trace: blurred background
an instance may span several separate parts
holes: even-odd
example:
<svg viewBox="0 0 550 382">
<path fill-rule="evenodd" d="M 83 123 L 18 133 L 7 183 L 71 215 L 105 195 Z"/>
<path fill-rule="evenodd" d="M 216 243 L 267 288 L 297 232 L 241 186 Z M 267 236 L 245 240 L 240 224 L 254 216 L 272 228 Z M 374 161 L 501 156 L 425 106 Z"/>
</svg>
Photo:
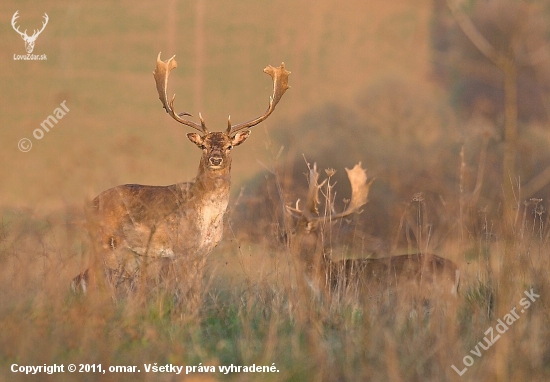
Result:
<svg viewBox="0 0 550 382">
<path fill-rule="evenodd" d="M 54 211 L 62 207 L 79 205 L 111 186 L 128 183 L 166 185 L 194 178 L 200 153 L 184 136 L 190 130 L 165 114 L 157 95 L 152 75 L 158 51 L 164 60 L 176 54 L 179 67 L 172 72 L 168 94 L 176 93 L 176 110 L 204 116 L 209 130 L 224 130 L 228 114 L 236 124 L 261 114 L 267 106 L 272 84 L 262 68 L 284 62 L 291 72 L 289 89 L 268 121 L 254 127 L 252 137 L 233 154 L 233 217 L 258 220 L 250 211 L 257 211 L 274 172 L 305 186 L 306 160 L 336 169 L 340 199 L 349 194 L 344 169 L 360 161 L 376 179 L 366 217 L 375 236 L 394 236 L 404 205 L 420 195 L 433 203 L 432 221 L 441 225 L 449 214 L 446 200 L 475 191 L 477 207 L 498 218 L 502 199 L 506 139 L 506 96 L 504 71 L 479 50 L 460 28 L 444 0 L 343 1 L 169 1 L 163 2 L 53 1 L 5 1 L 1 3 L 0 120 L 0 180 L 0 205 L 5 209 L 24 207 L 34 211 Z M 517 98 L 515 147 L 509 180 L 515 190 L 529 190 L 515 199 L 547 196 L 550 137 L 547 126 L 550 109 L 549 1 L 473 1 L 460 8 L 492 47 L 515 63 Z M 23 40 L 13 29 L 9 22 L 17 9 L 19 30 L 39 29 L 47 12 L 49 22 L 37 39 L 33 54 L 48 56 L 44 61 L 17 61 L 13 56 L 26 54 Z M 40 141 L 32 133 L 64 100 L 69 110 Z M 292 202 L 300 193 L 287 182 L 288 195 L 276 195 L 275 199 Z M 33 145 L 29 152 L 20 152 L 17 142 L 28 137 Z"/>
<path fill-rule="evenodd" d="M 550 0 L 465 0 L 459 6 L 452 0 L 160 1 L 1 1 L 0 6 L 0 304 L 0 381 L 27 381 L 26 375 L 8 372 L 10 364 L 33 365 L 87 362 L 108 365 L 173 364 L 199 365 L 276 365 L 282 372 L 265 380 L 290 381 L 448 381 L 457 379 L 451 365 L 462 369 L 486 333 L 530 290 L 541 299 L 464 375 L 463 381 L 548 381 L 550 373 L 550 300 L 548 195 L 550 191 Z M 83 205 L 105 189 L 127 183 L 167 185 L 194 179 L 201 152 L 185 138 L 191 129 L 172 120 L 161 107 L 152 74 L 160 51 L 164 60 L 176 54 L 178 66 L 171 74 L 168 95 L 176 93 L 175 110 L 202 114 L 210 131 L 225 130 L 229 114 L 233 124 L 249 120 L 265 112 L 273 86 L 263 67 L 286 62 L 290 87 L 269 119 L 252 129 L 252 137 L 233 151 L 232 192 L 222 241 L 210 257 L 200 301 L 180 300 L 173 291 L 157 290 L 114 304 L 107 289 L 91 298 L 71 294 L 68 283 L 86 267 L 93 250 L 85 233 Z M 457 263 L 462 272 L 458 312 L 415 319 L 403 305 L 385 311 L 341 302 L 321 304 L 307 291 L 295 288 L 302 279 L 286 241 L 293 231 L 283 215 L 284 206 L 305 198 L 307 162 L 335 169 L 335 208 L 341 211 L 351 193 L 345 170 L 360 161 L 374 180 L 364 212 L 328 228 L 323 248 L 333 259 L 419 252 L 433 252 Z M 45 12 L 50 20 L 36 40 L 33 53 L 48 59 L 33 61 L 16 59 L 26 54 L 25 43 L 10 23 L 16 11 L 19 31 L 40 30 Z M 135 380 L 135 374 L 110 374 L 102 381 Z M 234 373 L 223 380 L 250 381 L 255 377 Z M 211 381 L 227 377 L 218 373 L 192 380 Z M 50 116 L 60 118 L 46 131 L 41 126 Z M 401 322 L 392 316 L 401 310 L 409 318 Z M 180 381 L 174 374 L 162 380 Z"/>
</svg>

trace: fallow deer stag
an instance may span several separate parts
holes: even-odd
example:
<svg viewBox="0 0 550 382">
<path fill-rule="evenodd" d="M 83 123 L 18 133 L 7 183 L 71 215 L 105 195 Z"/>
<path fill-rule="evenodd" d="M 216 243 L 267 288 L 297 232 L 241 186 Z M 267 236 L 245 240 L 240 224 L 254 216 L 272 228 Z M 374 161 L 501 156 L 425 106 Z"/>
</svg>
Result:
<svg viewBox="0 0 550 382">
<path fill-rule="evenodd" d="M 100 255 L 93 258 L 89 268 L 74 279 L 73 288 L 80 287 L 85 291 L 89 276 L 101 264 L 97 263 L 100 258 L 111 279 L 111 283 L 116 286 L 129 281 L 132 286 L 136 277 L 142 277 L 145 268 L 149 276 L 158 277 L 166 266 L 174 261 L 182 260 L 203 261 L 208 253 L 221 241 L 223 229 L 223 219 L 228 203 L 230 187 L 231 149 L 241 144 L 250 136 L 250 128 L 265 120 L 273 111 L 287 89 L 289 73 L 283 63 L 277 68 L 268 65 L 264 70 L 273 79 L 273 92 L 267 109 L 264 114 L 247 122 L 232 125 L 229 118 L 227 129 L 222 132 L 209 132 L 199 112 L 200 125 L 184 118 L 189 113 L 177 113 L 174 109 L 174 97 L 169 100 L 167 94 L 167 85 L 170 71 L 178 66 L 174 57 L 162 62 L 159 52 L 154 76 L 159 97 L 164 109 L 173 119 L 198 131 L 187 133 L 187 138 L 203 151 L 197 175 L 193 183 L 179 183 L 167 186 L 152 186 L 132 184 L 118 186 L 104 191 L 92 201 L 91 235 Z"/>
<path fill-rule="evenodd" d="M 361 300 L 372 300 L 388 291 L 418 291 L 422 297 L 429 298 L 435 293 L 444 296 L 457 294 L 460 274 L 458 267 L 451 261 L 432 254 L 421 253 L 372 259 L 367 258 L 357 259 L 333 260 L 325 252 L 323 242 L 324 227 L 331 222 L 348 216 L 359 211 L 367 202 L 370 187 L 373 181 L 367 182 L 367 174 L 359 162 L 352 170 L 346 169 L 352 190 L 351 200 L 344 212 L 338 213 L 329 212 L 327 216 L 320 216 L 318 210 L 320 190 L 326 182 L 329 196 L 332 186 L 325 180 L 320 184 L 318 183 L 319 175 L 315 165 L 309 170 L 309 188 L 304 210 L 299 209 L 298 201 L 295 207 L 287 207 L 288 212 L 297 219 L 294 233 L 291 237 L 291 253 L 297 257 L 299 266 L 304 274 L 309 285 L 318 295 L 332 295 L 349 290 Z M 329 205 L 328 211 L 333 211 L 332 205 Z"/>
</svg>

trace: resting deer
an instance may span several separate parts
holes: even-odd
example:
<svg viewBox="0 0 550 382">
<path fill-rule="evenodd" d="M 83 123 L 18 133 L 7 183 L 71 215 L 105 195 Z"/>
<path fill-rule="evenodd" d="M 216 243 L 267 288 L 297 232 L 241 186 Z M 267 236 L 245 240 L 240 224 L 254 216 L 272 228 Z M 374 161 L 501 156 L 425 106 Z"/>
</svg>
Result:
<svg viewBox="0 0 550 382">
<path fill-rule="evenodd" d="M 370 187 L 373 181 L 367 182 L 367 174 L 359 162 L 352 170 L 346 169 L 352 190 L 351 199 L 345 211 L 333 214 L 331 205 L 326 209 L 332 211 L 326 216 L 320 216 L 318 210 L 320 190 L 328 180 L 318 183 L 319 175 L 315 165 L 309 170 L 309 188 L 305 208 L 301 211 L 297 202 L 295 207 L 287 207 L 288 211 L 297 218 L 294 234 L 291 237 L 291 253 L 297 256 L 299 265 L 309 285 L 316 292 L 330 295 L 347 290 L 359 295 L 359 299 L 374 298 L 387 291 L 419 291 L 421 296 L 428 298 L 434 293 L 446 295 L 457 295 L 460 273 L 458 267 L 451 261 L 432 254 L 421 253 L 373 259 L 357 259 L 333 260 L 325 253 L 323 243 L 323 227 L 338 219 L 341 219 L 359 211 L 367 202 Z M 330 195 L 332 186 L 327 182 L 327 195 Z"/>
<path fill-rule="evenodd" d="M 250 135 L 250 128 L 265 120 L 274 110 L 283 95 L 288 88 L 288 73 L 283 62 L 279 68 L 268 66 L 263 70 L 273 78 L 273 92 L 267 109 L 264 114 L 247 122 L 232 125 L 229 118 L 227 129 L 223 132 L 209 132 L 199 112 L 200 125 L 184 118 L 189 113 L 177 113 L 174 109 L 174 97 L 168 101 L 167 92 L 168 78 L 171 70 L 177 67 L 175 56 L 166 61 L 161 61 L 159 52 L 154 76 L 159 97 L 164 109 L 173 119 L 198 131 L 187 133 L 187 138 L 202 150 L 198 173 L 193 183 L 179 183 L 167 186 L 152 186 L 132 184 L 118 186 L 104 191 L 93 200 L 90 231 L 104 266 L 112 276 L 116 277 L 116 284 L 133 280 L 147 267 L 148 274 L 158 277 L 167 260 L 202 260 L 221 241 L 223 229 L 223 219 L 228 203 L 230 188 L 231 150 L 245 141 Z M 73 287 L 80 286 L 85 291 L 90 271 L 97 267 L 97 257 L 92 260 L 90 268 L 74 279 Z"/>
</svg>

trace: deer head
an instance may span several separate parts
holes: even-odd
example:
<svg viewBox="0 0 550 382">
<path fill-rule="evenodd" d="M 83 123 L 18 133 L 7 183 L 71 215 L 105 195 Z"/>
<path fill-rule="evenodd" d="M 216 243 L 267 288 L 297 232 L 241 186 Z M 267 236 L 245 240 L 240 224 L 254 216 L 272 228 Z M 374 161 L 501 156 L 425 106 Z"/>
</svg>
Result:
<svg viewBox="0 0 550 382">
<path fill-rule="evenodd" d="M 348 216 L 354 213 L 361 212 L 360 208 L 368 202 L 368 197 L 369 191 L 374 179 L 367 182 L 367 175 L 366 170 L 361 167 L 360 162 L 351 169 L 346 169 L 347 175 L 351 185 L 352 193 L 351 198 L 345 210 L 339 213 L 335 213 L 329 195 L 332 195 L 332 186 L 329 182 L 332 171 L 326 170 L 330 177 L 324 180 L 321 184 L 318 183 L 319 175 L 315 164 L 309 170 L 309 187 L 304 210 L 299 209 L 299 199 L 296 203 L 296 207 L 287 206 L 287 211 L 297 219 L 295 230 L 291 243 L 293 253 L 299 254 L 300 258 L 307 264 L 315 264 L 322 259 L 318 252 L 320 243 L 320 236 L 323 223 L 329 223 Z M 327 209 L 329 213 L 320 216 L 318 206 L 320 203 L 319 192 L 323 187 L 327 183 L 326 189 L 327 203 L 330 204 Z"/>
<path fill-rule="evenodd" d="M 16 25 L 16 20 L 19 16 L 18 15 L 18 11 L 16 11 L 12 18 L 11 23 L 12 26 L 15 31 L 20 34 L 23 39 L 25 43 L 25 48 L 28 53 L 32 53 L 34 48 L 35 42 L 37 38 L 42 32 L 47 24 L 49 19 L 48 15 L 45 13 L 43 17 L 44 21 L 41 30 L 34 30 L 34 31 L 31 37 L 26 34 L 27 30 L 21 33 Z"/>
<path fill-rule="evenodd" d="M 229 169 L 231 162 L 230 152 L 232 148 L 241 144 L 250 136 L 250 128 L 266 119 L 273 111 L 284 93 L 288 88 L 288 76 L 290 72 L 285 69 L 284 62 L 277 68 L 268 65 L 263 71 L 273 78 L 273 93 L 270 99 L 268 108 L 263 115 L 247 122 L 232 125 L 229 117 L 227 129 L 223 132 L 209 132 L 202 117 L 199 112 L 200 125 L 183 117 L 192 115 L 188 113 L 176 113 L 173 106 L 175 95 L 169 101 L 167 95 L 167 84 L 170 71 L 178 66 L 174 56 L 166 61 L 162 61 L 159 52 L 156 68 L 153 72 L 159 96 L 165 110 L 175 120 L 199 131 L 199 133 L 192 132 L 187 134 L 188 139 L 204 151 L 201 160 L 201 168 L 214 171 L 219 170 Z"/>
</svg>

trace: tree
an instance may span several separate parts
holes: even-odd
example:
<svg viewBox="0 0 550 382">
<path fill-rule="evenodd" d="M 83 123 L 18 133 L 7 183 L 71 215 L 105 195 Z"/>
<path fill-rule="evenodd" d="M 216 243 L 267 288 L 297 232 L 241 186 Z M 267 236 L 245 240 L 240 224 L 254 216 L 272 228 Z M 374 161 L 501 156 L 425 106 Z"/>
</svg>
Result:
<svg viewBox="0 0 550 382">
<path fill-rule="evenodd" d="M 466 13 L 464 5 L 451 0 L 447 0 L 447 5 L 460 29 L 470 42 L 485 59 L 502 73 L 503 106 L 504 112 L 503 142 L 504 146 L 502 158 L 503 221 L 505 225 L 505 233 L 511 234 L 515 219 L 515 208 L 520 196 L 515 192 L 517 181 L 516 161 L 518 140 L 518 76 L 523 73 L 528 75 L 542 77 L 536 65 L 548 59 L 549 55 L 545 37 L 547 30 L 537 18 L 537 4 L 504 0 L 487 2 L 473 7 L 473 11 L 481 26 L 477 27 L 472 18 Z M 537 118 L 549 119 L 549 114 L 544 112 L 539 115 L 533 113 L 524 115 L 526 119 Z M 547 93 L 550 86 L 549 78 L 545 78 L 545 84 Z M 545 104 L 545 97 L 541 97 L 538 103 Z M 543 179 L 538 177 L 536 184 L 540 186 Z M 533 185 L 527 190 L 533 193 Z"/>
</svg>

